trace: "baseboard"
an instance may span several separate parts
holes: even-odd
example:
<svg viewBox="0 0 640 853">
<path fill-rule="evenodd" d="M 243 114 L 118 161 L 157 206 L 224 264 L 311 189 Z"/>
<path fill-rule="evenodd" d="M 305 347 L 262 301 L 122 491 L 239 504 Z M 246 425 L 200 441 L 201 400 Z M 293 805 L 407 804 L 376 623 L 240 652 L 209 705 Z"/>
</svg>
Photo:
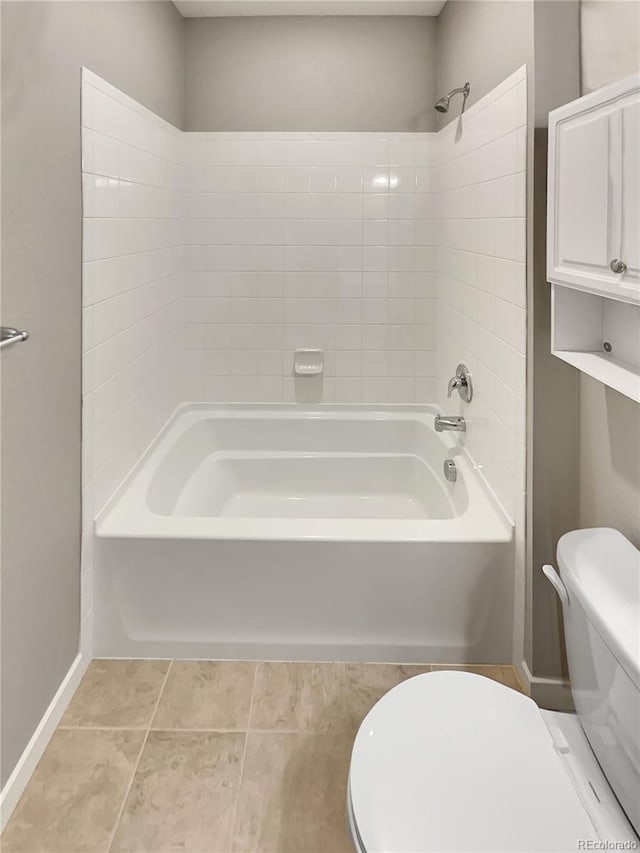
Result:
<svg viewBox="0 0 640 853">
<path fill-rule="evenodd" d="M 0 794 L 0 832 L 4 829 L 28 782 L 60 721 L 89 663 L 89 659 L 79 653 L 76 657 L 36 729 Z"/>
<path fill-rule="evenodd" d="M 83 619 L 81 623 L 80 638 L 80 652 L 84 659 L 88 661 L 92 660 L 93 656 L 93 642 L 94 614 L 93 609 L 91 609 Z"/>
<path fill-rule="evenodd" d="M 545 709 L 558 711 L 571 712 L 575 710 L 569 682 L 561 678 L 551 677 L 539 677 L 531 674 L 526 661 L 523 661 L 521 666 L 522 674 L 526 680 L 530 697 L 541 707 Z"/>
</svg>

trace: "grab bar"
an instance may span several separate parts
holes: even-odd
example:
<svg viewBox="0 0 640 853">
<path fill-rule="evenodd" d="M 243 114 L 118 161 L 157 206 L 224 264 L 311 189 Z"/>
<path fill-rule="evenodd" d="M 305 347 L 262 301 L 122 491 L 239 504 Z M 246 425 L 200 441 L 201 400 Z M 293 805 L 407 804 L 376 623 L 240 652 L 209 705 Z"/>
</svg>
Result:
<svg viewBox="0 0 640 853">
<path fill-rule="evenodd" d="M 29 333 L 26 331 L 22 331 L 12 327 L 6 327 L 2 326 L 0 329 L 0 349 L 22 341 L 27 341 L 29 338 Z"/>
</svg>

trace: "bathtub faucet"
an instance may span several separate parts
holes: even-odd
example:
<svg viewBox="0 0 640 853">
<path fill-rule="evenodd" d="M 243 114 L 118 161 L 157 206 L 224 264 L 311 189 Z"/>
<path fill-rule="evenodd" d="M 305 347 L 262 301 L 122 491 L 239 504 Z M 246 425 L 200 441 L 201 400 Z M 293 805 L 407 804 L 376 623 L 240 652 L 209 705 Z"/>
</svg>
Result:
<svg viewBox="0 0 640 853">
<path fill-rule="evenodd" d="M 434 424 L 436 432 L 441 432 L 446 430 L 457 431 L 466 431 L 466 422 L 464 417 L 458 416 L 442 416 L 437 413 Z"/>
<path fill-rule="evenodd" d="M 470 403 L 473 396 L 473 388 L 470 371 L 463 363 L 457 365 L 455 376 L 449 380 L 447 390 L 447 397 L 451 398 L 453 391 L 457 389 L 460 396 L 465 402 Z"/>
</svg>

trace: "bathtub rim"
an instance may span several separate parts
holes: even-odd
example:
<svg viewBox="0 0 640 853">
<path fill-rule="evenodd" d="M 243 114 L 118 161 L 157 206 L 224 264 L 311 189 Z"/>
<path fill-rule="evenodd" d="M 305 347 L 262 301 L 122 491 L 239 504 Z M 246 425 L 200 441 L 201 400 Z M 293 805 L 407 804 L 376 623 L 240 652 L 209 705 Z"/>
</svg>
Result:
<svg viewBox="0 0 640 853">
<path fill-rule="evenodd" d="M 432 419 L 441 409 L 434 404 L 388 404 L 326 405 L 279 403 L 224 403 L 190 402 L 179 405 L 166 421 L 94 520 L 94 532 L 98 538 L 141 539 L 166 539 L 295 541 L 505 543 L 513 540 L 513 523 L 465 448 L 451 432 L 437 435 L 445 453 L 454 457 L 468 494 L 468 508 L 458 517 L 443 519 L 379 519 L 225 518 L 158 515 L 149 509 L 146 499 L 147 489 L 156 469 L 152 462 L 159 463 L 166 452 L 192 425 L 209 413 L 240 419 L 248 414 L 275 420 L 283 417 L 300 420 L 329 418 L 351 420 L 363 416 L 368 420 L 419 420 L 433 433 Z"/>
</svg>

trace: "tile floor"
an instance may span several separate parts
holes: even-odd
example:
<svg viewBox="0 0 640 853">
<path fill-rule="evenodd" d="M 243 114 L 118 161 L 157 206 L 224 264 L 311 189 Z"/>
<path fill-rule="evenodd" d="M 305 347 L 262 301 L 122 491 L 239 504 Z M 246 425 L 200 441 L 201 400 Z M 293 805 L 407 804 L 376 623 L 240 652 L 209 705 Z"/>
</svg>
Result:
<svg viewBox="0 0 640 853">
<path fill-rule="evenodd" d="M 388 690 L 406 678 L 439 667 L 372 664 L 120 660 L 92 662 L 2 836 L 2 853 L 250 853 L 353 853 L 345 826 L 345 791 L 350 752 L 357 728 L 370 707 Z M 514 670 L 508 666 L 463 667 L 520 689 Z"/>
</svg>

